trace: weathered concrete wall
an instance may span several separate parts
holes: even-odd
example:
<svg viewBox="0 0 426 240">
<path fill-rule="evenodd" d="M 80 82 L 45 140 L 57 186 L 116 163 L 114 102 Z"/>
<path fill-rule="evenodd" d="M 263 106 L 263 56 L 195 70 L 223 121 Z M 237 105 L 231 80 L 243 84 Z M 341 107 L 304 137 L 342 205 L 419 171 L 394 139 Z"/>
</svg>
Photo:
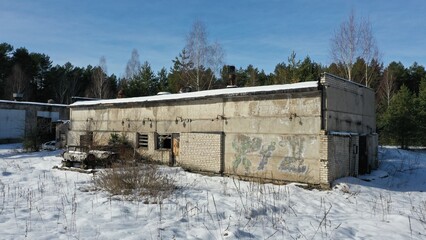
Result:
<svg viewBox="0 0 426 240">
<path fill-rule="evenodd" d="M 370 135 L 375 132 L 374 92 L 367 88 L 326 74 L 321 81 L 324 86 L 322 91 L 310 84 L 308 88 L 294 89 L 278 92 L 271 91 L 252 94 L 235 94 L 186 99 L 179 97 L 172 100 L 151 100 L 136 102 L 117 102 L 109 101 L 104 104 L 83 106 L 71 106 L 71 126 L 72 130 L 69 134 L 69 144 L 79 144 L 79 136 L 91 131 L 97 144 L 107 144 L 111 133 L 125 134 L 136 147 L 138 133 L 148 137 L 148 147 L 137 148 L 140 153 L 151 155 L 155 159 L 167 164 L 174 162 L 188 169 L 252 177 L 258 177 L 276 180 L 303 182 L 328 185 L 336 178 L 358 174 L 358 157 L 356 149 L 359 141 L 357 135 Z M 170 149 L 157 149 L 158 135 L 180 135 L 180 146 L 177 154 Z M 369 137 L 371 156 L 376 155 L 377 138 Z"/>
<path fill-rule="evenodd" d="M 225 174 L 238 174 L 250 177 L 262 177 L 272 179 L 309 182 L 313 183 L 319 180 L 319 176 L 315 171 L 318 167 L 319 140 L 318 136 L 321 121 L 320 114 L 320 91 L 314 91 L 268 95 L 245 96 L 238 98 L 215 98 L 189 102 L 147 103 L 134 104 L 121 107 L 114 106 L 106 107 L 92 106 L 88 108 L 71 108 L 72 130 L 70 134 L 70 144 L 79 144 L 78 136 L 92 130 L 96 144 L 106 144 L 111 133 L 125 133 L 130 141 L 136 143 L 136 132 L 148 135 L 149 149 L 139 149 L 140 152 L 149 154 L 155 159 L 169 164 L 171 156 L 170 150 L 156 149 L 156 135 L 180 133 L 180 152 L 177 164 L 189 169 L 218 172 L 223 170 Z M 248 141 L 255 141 L 253 149 L 247 149 Z"/>
<path fill-rule="evenodd" d="M 355 83 L 348 83 L 348 81 L 338 78 L 326 73 L 321 82 L 325 87 L 324 93 L 325 95 L 325 109 L 324 114 L 327 131 L 349 132 L 366 134 L 375 133 L 376 129 L 375 104 L 375 94 L 373 90 Z"/>
<path fill-rule="evenodd" d="M 318 135 L 300 135 L 266 134 L 227 134 L 225 146 L 226 151 L 225 156 L 225 172 L 229 174 L 270 179 L 316 183 L 319 179 L 318 169 L 319 165 L 318 157 L 320 144 Z"/>
<path fill-rule="evenodd" d="M 318 168 L 319 140 L 318 136 L 321 124 L 320 112 L 320 92 L 315 92 L 285 94 L 281 96 L 260 101 L 256 99 L 244 99 L 244 101 L 233 101 L 225 102 L 224 113 L 229 118 L 224 126 L 225 137 L 225 155 L 224 172 L 228 174 L 288 181 L 297 181 L 314 183 L 320 180 L 316 170 Z"/>
</svg>

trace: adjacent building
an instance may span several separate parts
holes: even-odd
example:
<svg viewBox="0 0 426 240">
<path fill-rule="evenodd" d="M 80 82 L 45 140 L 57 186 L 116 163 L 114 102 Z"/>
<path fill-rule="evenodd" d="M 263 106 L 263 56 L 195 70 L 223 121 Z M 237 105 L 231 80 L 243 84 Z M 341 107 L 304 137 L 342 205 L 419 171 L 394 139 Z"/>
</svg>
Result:
<svg viewBox="0 0 426 240">
<path fill-rule="evenodd" d="M 69 119 L 69 112 L 68 105 L 43 103 L 0 100 L 0 142 L 20 142 L 24 137 L 37 129 L 40 132 L 45 133 L 47 137 L 52 137 L 48 140 L 55 140 L 56 124 L 57 121 L 63 119 Z"/>
<path fill-rule="evenodd" d="M 261 178 L 280 181 L 295 181 L 330 186 L 331 182 L 339 177 L 352 176 L 367 172 L 377 167 L 377 141 L 374 91 L 362 85 L 325 73 L 319 81 L 303 82 L 293 84 L 211 90 L 205 91 L 131 98 L 77 102 L 70 105 L 70 130 L 68 134 L 68 145 L 93 144 L 106 145 L 112 133 L 124 134 L 139 152 L 151 155 L 154 159 L 167 164 L 181 166 L 187 170 L 208 172 L 252 178 Z"/>
</svg>

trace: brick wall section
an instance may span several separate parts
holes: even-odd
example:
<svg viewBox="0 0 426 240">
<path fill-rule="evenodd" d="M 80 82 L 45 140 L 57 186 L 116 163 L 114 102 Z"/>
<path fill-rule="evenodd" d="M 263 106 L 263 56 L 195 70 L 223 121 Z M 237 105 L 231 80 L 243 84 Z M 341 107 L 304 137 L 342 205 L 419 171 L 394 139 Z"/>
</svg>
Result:
<svg viewBox="0 0 426 240">
<path fill-rule="evenodd" d="M 329 139 L 327 135 L 326 136 L 324 131 L 321 131 L 321 135 L 320 139 L 321 143 L 320 150 L 320 167 L 319 171 L 320 179 L 320 184 L 325 185 L 329 185 L 330 181 L 330 174 L 329 170 L 330 168 L 328 158 L 328 153 Z"/>
<path fill-rule="evenodd" d="M 320 173 L 320 184 L 325 186 L 329 186 L 334 180 L 342 177 L 351 176 L 356 176 L 358 172 L 358 166 L 359 154 L 358 156 L 359 137 L 352 135 L 322 135 L 321 138 L 320 163 L 321 161 L 319 175 Z"/>
<path fill-rule="evenodd" d="M 196 170 L 213 172 L 217 173 L 221 172 L 222 168 L 221 168 L 223 156 L 222 145 L 222 133 L 181 133 L 180 137 L 180 141 L 179 158 L 176 164 L 191 170 Z"/>
</svg>

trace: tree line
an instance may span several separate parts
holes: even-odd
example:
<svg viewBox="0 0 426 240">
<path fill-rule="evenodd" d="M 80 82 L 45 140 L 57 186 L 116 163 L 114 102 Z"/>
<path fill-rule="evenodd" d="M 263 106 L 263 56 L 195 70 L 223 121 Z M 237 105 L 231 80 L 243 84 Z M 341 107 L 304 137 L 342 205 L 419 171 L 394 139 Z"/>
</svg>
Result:
<svg viewBox="0 0 426 240">
<path fill-rule="evenodd" d="M 14 92 L 22 95 L 25 101 L 45 102 L 52 98 L 56 103 L 69 104 L 73 95 L 94 98 L 134 97 L 154 95 L 160 92 L 198 91 L 202 90 L 224 88 L 228 85 L 229 68 L 224 62 L 225 53 L 219 42 L 209 42 L 206 29 L 202 22 L 195 21 L 186 39 L 186 44 L 177 56 L 172 61 L 173 65 L 170 69 L 162 68 L 155 73 L 148 61 L 140 62 L 138 50 L 134 49 L 125 68 L 125 76 L 108 75 L 106 57 L 101 57 L 97 66 L 77 67 L 68 62 L 63 65 L 52 66 L 49 56 L 45 54 L 29 52 L 25 47 L 15 48 L 7 43 L 0 44 L 0 90 L 0 98 L 12 100 Z M 308 55 L 301 59 L 293 51 L 285 61 L 276 64 L 273 72 L 269 73 L 252 65 L 236 68 L 235 73 L 235 84 L 239 87 L 243 87 L 293 83 L 318 80 L 324 71 L 370 87 L 376 92 L 376 107 L 380 140 L 382 144 L 398 144 L 403 147 L 411 145 L 426 145 L 426 74 L 425 67 L 415 62 L 410 66 L 404 66 L 400 61 L 393 61 L 386 66 L 380 61 L 378 48 L 373 35 L 371 24 L 364 20 L 357 20 L 352 12 L 347 20 L 340 25 L 331 40 L 331 54 L 334 63 L 326 65 L 313 61 Z"/>
</svg>

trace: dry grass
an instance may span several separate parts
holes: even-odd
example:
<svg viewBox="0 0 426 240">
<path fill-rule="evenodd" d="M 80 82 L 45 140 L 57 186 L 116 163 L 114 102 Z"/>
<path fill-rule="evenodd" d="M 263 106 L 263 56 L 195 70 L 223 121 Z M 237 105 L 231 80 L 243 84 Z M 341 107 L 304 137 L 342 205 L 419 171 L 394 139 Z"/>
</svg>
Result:
<svg viewBox="0 0 426 240">
<path fill-rule="evenodd" d="M 110 169 L 106 169 L 97 173 L 94 177 L 94 184 L 96 187 L 107 191 L 113 195 L 123 195 L 133 199 L 156 200 L 165 198 L 171 194 L 175 188 L 174 181 L 167 175 L 162 173 L 159 169 L 157 165 L 151 164 L 138 164 L 122 163 Z"/>
</svg>

